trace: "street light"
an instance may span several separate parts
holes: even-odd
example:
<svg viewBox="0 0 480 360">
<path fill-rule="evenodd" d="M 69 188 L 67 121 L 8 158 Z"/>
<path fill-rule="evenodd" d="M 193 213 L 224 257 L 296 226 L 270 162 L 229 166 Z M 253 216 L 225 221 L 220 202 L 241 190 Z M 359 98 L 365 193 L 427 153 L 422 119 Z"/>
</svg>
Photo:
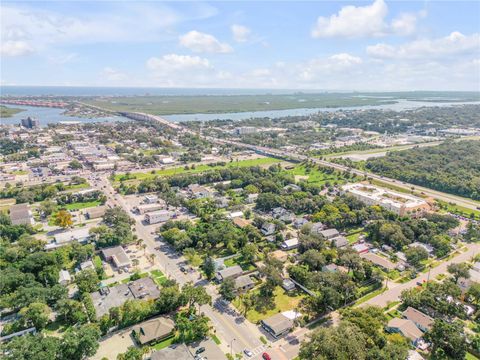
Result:
<svg viewBox="0 0 480 360">
<path fill-rule="evenodd" d="M 231 357 L 233 360 L 233 348 L 232 346 L 234 341 L 237 341 L 235 340 L 237 339 L 233 338 L 230 343 L 230 349 L 231 347 L 230 352 Z"/>
</svg>

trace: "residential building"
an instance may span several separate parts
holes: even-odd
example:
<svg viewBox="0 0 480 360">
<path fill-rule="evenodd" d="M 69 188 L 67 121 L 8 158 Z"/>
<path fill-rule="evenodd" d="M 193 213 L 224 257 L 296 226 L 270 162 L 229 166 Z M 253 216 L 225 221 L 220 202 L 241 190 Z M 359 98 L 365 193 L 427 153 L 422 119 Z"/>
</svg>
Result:
<svg viewBox="0 0 480 360">
<path fill-rule="evenodd" d="M 236 278 L 235 279 L 235 288 L 237 292 L 245 292 L 251 289 L 256 285 L 249 275 L 243 275 Z"/>
<path fill-rule="evenodd" d="M 132 329 L 132 334 L 135 339 L 140 345 L 144 345 L 153 343 L 158 342 L 173 335 L 175 324 L 173 320 L 167 317 L 160 317 L 148 320 L 136 325 Z"/>
<path fill-rule="evenodd" d="M 34 220 L 32 214 L 29 204 L 15 204 L 17 205 L 12 205 L 9 210 L 9 216 L 12 224 L 15 225 L 32 225 L 34 224 Z"/>
<path fill-rule="evenodd" d="M 393 270 L 397 267 L 397 265 L 390 261 L 390 260 L 373 253 L 364 253 L 360 254 L 360 256 L 365 259 L 370 261 L 374 264 L 379 266 L 388 271 Z"/>
<path fill-rule="evenodd" d="M 261 231 L 263 235 L 268 236 L 274 234 L 275 232 L 276 227 L 275 224 L 266 222 L 262 224 Z"/>
<path fill-rule="evenodd" d="M 340 235 L 331 239 L 332 246 L 336 247 L 337 248 L 341 248 L 347 246 L 349 243 L 347 239 L 343 236 Z"/>
<path fill-rule="evenodd" d="M 60 270 L 59 273 L 59 278 L 58 283 L 61 285 L 65 286 L 69 284 L 70 284 L 71 280 L 72 280 L 70 274 L 67 270 Z"/>
<path fill-rule="evenodd" d="M 364 253 L 369 252 L 369 247 L 364 243 L 360 243 L 353 245 L 352 248 L 353 249 L 358 253 L 360 254 Z"/>
<path fill-rule="evenodd" d="M 238 265 L 233 265 L 235 266 L 228 267 L 222 270 L 218 271 L 216 275 L 216 279 L 218 282 L 222 282 L 224 280 L 228 278 L 235 278 L 243 274 L 243 272 L 242 268 Z"/>
<path fill-rule="evenodd" d="M 273 258 L 282 262 L 286 262 L 288 259 L 288 253 L 282 250 L 278 249 L 270 253 L 268 257 Z"/>
<path fill-rule="evenodd" d="M 40 127 L 40 122 L 38 119 L 30 117 L 28 117 L 24 119 L 21 119 L 21 126 L 26 127 L 24 128 L 32 129 Z"/>
<path fill-rule="evenodd" d="M 284 250 L 291 250 L 299 247 L 299 239 L 297 238 L 292 238 L 287 240 L 286 240 L 281 244 L 281 248 Z"/>
<path fill-rule="evenodd" d="M 88 219 L 95 219 L 102 218 L 104 215 L 106 211 L 107 207 L 105 206 L 97 206 L 99 207 L 94 207 L 89 209 L 85 211 L 85 217 Z"/>
<path fill-rule="evenodd" d="M 337 229 L 332 228 L 331 229 L 327 229 L 319 231 L 318 234 L 328 240 L 332 239 L 340 235 L 340 234 Z"/>
<path fill-rule="evenodd" d="M 256 133 L 257 129 L 254 127 L 250 127 L 244 126 L 246 127 L 238 127 L 234 129 L 234 133 L 237 135 L 243 135 Z"/>
<path fill-rule="evenodd" d="M 144 202 L 147 204 L 152 204 L 157 202 L 158 200 L 158 196 L 153 194 L 149 194 L 144 197 Z"/>
<path fill-rule="evenodd" d="M 386 331 L 393 333 L 399 333 L 411 340 L 412 344 L 416 344 L 423 336 L 423 332 L 417 327 L 413 321 L 407 319 L 393 318 L 388 323 L 386 327 Z"/>
<path fill-rule="evenodd" d="M 433 318 L 416 309 L 412 307 L 408 307 L 402 314 L 403 318 L 407 319 L 413 322 L 421 331 L 425 332 L 429 330 L 432 326 L 434 322 Z"/>
<path fill-rule="evenodd" d="M 295 283 L 290 279 L 288 278 L 284 278 L 282 282 L 282 285 L 281 285 L 284 290 L 288 292 L 289 291 L 293 291 L 296 287 Z"/>
</svg>

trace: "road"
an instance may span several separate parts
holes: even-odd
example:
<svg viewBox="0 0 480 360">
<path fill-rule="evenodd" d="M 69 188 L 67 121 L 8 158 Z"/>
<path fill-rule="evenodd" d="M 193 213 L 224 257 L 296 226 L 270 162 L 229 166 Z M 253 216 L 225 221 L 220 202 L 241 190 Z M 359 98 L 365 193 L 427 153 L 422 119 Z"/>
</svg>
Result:
<svg viewBox="0 0 480 360">
<path fill-rule="evenodd" d="M 221 349 L 226 352 L 230 352 L 230 345 L 232 343 L 233 353 L 242 353 L 244 349 L 248 349 L 257 354 L 263 351 L 266 347 L 260 340 L 262 334 L 256 326 L 252 324 L 237 313 L 232 306 L 225 306 L 221 304 L 219 295 L 215 286 L 202 279 L 200 273 L 194 270 L 184 274 L 179 268 L 186 264 L 184 257 L 180 255 L 167 244 L 161 242 L 156 239 L 156 235 L 152 233 L 152 227 L 143 224 L 141 216 L 131 216 L 135 219 L 135 231 L 138 238 L 142 239 L 147 246 L 148 251 L 156 255 L 156 259 L 160 269 L 168 277 L 175 280 L 181 285 L 191 281 L 199 286 L 204 286 L 212 297 L 212 306 L 207 305 L 201 306 L 201 311 L 210 318 L 217 335 L 222 341 Z M 95 187 L 105 193 L 108 199 L 107 205 L 118 206 L 122 208 L 131 215 L 131 209 L 126 200 L 121 195 L 116 194 L 106 175 L 100 177 Z"/>
</svg>

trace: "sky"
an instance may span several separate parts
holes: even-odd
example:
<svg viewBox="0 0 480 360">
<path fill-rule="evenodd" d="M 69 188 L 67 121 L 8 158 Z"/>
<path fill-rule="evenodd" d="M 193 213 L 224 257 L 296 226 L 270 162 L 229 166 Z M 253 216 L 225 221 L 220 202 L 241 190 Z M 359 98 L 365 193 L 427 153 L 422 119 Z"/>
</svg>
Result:
<svg viewBox="0 0 480 360">
<path fill-rule="evenodd" d="M 0 85 L 173 87 L 293 89 L 381 91 L 412 90 L 480 90 L 480 1 L 389 1 L 381 0 L 359 1 L 217 1 L 213 2 L 115 1 L 2 1 L 0 7 Z"/>
</svg>

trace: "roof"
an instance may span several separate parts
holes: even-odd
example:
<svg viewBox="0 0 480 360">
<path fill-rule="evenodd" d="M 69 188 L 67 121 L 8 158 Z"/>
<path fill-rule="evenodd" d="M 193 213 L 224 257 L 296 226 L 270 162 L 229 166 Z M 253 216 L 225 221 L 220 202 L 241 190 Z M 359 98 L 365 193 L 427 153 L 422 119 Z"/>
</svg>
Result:
<svg viewBox="0 0 480 360">
<path fill-rule="evenodd" d="M 412 321 L 419 326 L 425 329 L 430 329 L 433 324 L 434 320 L 433 318 L 416 309 L 412 307 L 408 307 L 403 313 L 404 318 Z"/>
<path fill-rule="evenodd" d="M 286 248 L 294 247 L 299 245 L 299 239 L 297 238 L 293 238 L 291 239 L 285 240 L 282 245 L 282 247 L 288 247 Z"/>
<path fill-rule="evenodd" d="M 293 327 L 294 323 L 294 321 L 293 320 L 288 318 L 284 315 L 281 313 L 279 313 L 275 315 L 266 319 L 262 320 L 262 323 L 269 328 L 276 334 L 279 334 Z"/>
<path fill-rule="evenodd" d="M 269 256 L 283 262 L 287 260 L 288 258 L 288 253 L 282 250 L 278 249 L 270 253 Z"/>
<path fill-rule="evenodd" d="M 105 213 L 106 211 L 106 207 L 104 206 L 100 206 L 92 208 L 91 208 L 85 211 L 85 214 L 91 219 L 102 217 Z"/>
<path fill-rule="evenodd" d="M 99 318 L 105 314 L 108 314 L 110 308 L 116 307 L 120 306 L 124 304 L 126 300 L 134 298 L 127 284 L 120 284 L 115 286 L 107 288 L 105 293 L 98 291 L 90 294 L 96 311 L 97 318 Z"/>
<path fill-rule="evenodd" d="M 132 329 L 137 335 L 137 339 L 141 344 L 145 344 L 157 339 L 161 339 L 171 334 L 175 327 L 174 321 L 167 317 L 159 317 L 141 323 L 137 325 Z"/>
<path fill-rule="evenodd" d="M 9 209 L 9 213 L 10 219 L 13 225 L 30 224 L 34 223 L 33 222 L 33 218 L 30 210 L 30 206 L 27 204 L 15 204 L 17 205 L 12 205 Z"/>
<path fill-rule="evenodd" d="M 245 276 L 240 276 L 235 279 L 235 288 L 241 288 L 249 286 L 254 284 L 253 280 L 251 279 L 249 275 L 243 275 Z"/>
<path fill-rule="evenodd" d="M 368 251 L 369 249 L 367 245 L 363 243 L 359 243 L 352 246 L 352 247 L 355 251 L 359 253 Z"/>
<path fill-rule="evenodd" d="M 161 350 L 153 352 L 150 356 L 151 360 L 191 360 L 192 358 L 188 349 L 185 344 L 181 344 L 174 347 L 168 347 Z"/>
<path fill-rule="evenodd" d="M 337 236 L 330 240 L 333 242 L 334 246 L 338 248 L 343 247 L 348 245 L 348 240 L 343 236 Z"/>
<path fill-rule="evenodd" d="M 361 257 L 370 261 L 375 264 L 380 266 L 388 270 L 392 270 L 396 268 L 395 264 L 389 260 L 373 253 L 364 253 L 360 255 Z"/>
<path fill-rule="evenodd" d="M 235 225 L 241 228 L 245 227 L 249 225 L 250 225 L 250 221 L 247 220 L 240 217 L 236 217 L 232 220 Z"/>
<path fill-rule="evenodd" d="M 242 268 L 238 265 L 233 265 L 235 266 L 228 267 L 222 270 L 218 271 L 218 275 L 223 279 L 236 276 L 241 275 L 243 272 Z"/>
<path fill-rule="evenodd" d="M 122 246 L 116 246 L 114 247 L 106 248 L 101 251 L 103 256 L 106 260 L 110 260 L 110 259 L 114 262 L 115 266 L 120 267 L 129 266 L 130 264 L 130 260 L 128 256 Z"/>
<path fill-rule="evenodd" d="M 333 228 L 332 229 L 328 229 L 320 231 L 318 233 L 326 238 L 331 238 L 339 235 L 339 231 Z"/>
<path fill-rule="evenodd" d="M 157 286 L 155 282 L 149 277 L 144 277 L 146 278 L 141 278 L 134 281 L 129 284 L 129 288 L 135 298 L 140 299 L 144 298 L 155 299 L 159 297 L 160 291 Z"/>
<path fill-rule="evenodd" d="M 58 244 L 63 244 L 68 243 L 74 241 L 80 241 L 78 242 L 86 241 L 89 237 L 89 231 L 90 229 L 86 227 L 82 227 L 64 232 L 58 233 L 54 235 L 55 242 Z"/>
<path fill-rule="evenodd" d="M 60 270 L 59 275 L 59 282 L 67 281 L 71 281 L 71 278 L 70 273 L 66 270 Z"/>
<path fill-rule="evenodd" d="M 403 335 L 413 341 L 417 340 L 423 336 L 423 332 L 418 328 L 413 321 L 406 319 L 394 318 L 388 322 L 387 327 L 397 329 Z"/>
</svg>

